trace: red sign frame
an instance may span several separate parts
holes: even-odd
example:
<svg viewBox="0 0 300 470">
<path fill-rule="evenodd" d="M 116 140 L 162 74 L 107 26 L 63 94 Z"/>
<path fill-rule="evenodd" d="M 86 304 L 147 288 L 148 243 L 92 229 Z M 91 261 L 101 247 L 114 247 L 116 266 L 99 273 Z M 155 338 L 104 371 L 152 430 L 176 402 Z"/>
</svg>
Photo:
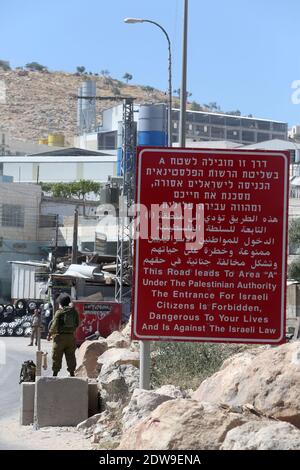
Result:
<svg viewBox="0 0 300 470">
<path fill-rule="evenodd" d="M 174 213 L 171 217 L 170 240 L 136 236 L 135 246 L 132 339 L 139 340 L 218 342 L 270 344 L 280 344 L 285 342 L 286 284 L 288 209 L 289 169 L 289 151 L 281 151 L 162 148 L 143 147 L 138 149 L 136 201 L 148 210 L 147 220 L 149 225 L 153 222 L 153 204 L 169 206 L 173 203 L 184 210 L 189 205 L 204 204 L 204 244 L 202 250 L 194 252 L 184 249 L 186 241 L 175 240 L 176 223 Z M 159 213 L 163 219 L 163 210 Z"/>
</svg>

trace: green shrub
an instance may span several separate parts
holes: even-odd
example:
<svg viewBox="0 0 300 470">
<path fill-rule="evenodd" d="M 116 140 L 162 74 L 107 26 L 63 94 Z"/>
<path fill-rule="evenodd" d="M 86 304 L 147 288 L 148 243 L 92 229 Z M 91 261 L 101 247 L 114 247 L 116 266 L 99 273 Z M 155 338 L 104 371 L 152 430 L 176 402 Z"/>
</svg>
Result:
<svg viewBox="0 0 300 470">
<path fill-rule="evenodd" d="M 208 343 L 172 342 L 162 342 L 160 343 L 153 343 L 152 350 L 151 375 L 151 383 L 153 387 L 157 387 L 168 384 L 172 384 L 182 389 L 196 389 L 204 379 L 210 376 L 218 370 L 225 359 L 249 347 L 245 345 L 218 343 L 220 344 Z"/>
<path fill-rule="evenodd" d="M 10 64 L 9 62 L 4 60 L 0 60 L 0 69 L 5 70 L 3 71 L 7 71 L 11 70 Z"/>
<path fill-rule="evenodd" d="M 298 261 L 293 261 L 288 267 L 288 278 L 291 279 L 299 281 L 300 279 L 300 262 Z"/>
</svg>

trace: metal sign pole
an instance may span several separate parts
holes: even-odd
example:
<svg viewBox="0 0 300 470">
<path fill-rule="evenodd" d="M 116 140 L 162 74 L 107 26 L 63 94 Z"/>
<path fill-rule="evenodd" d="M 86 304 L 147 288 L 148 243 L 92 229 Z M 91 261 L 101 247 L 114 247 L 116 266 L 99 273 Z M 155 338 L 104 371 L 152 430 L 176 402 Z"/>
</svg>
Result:
<svg viewBox="0 0 300 470">
<path fill-rule="evenodd" d="M 150 388 L 150 366 L 151 362 L 150 353 L 150 341 L 140 341 L 140 388 L 145 390 L 149 390 Z"/>
<path fill-rule="evenodd" d="M 42 375 L 42 358 L 43 354 L 41 350 L 41 328 L 40 325 L 37 329 L 37 339 L 36 337 L 37 342 L 36 361 L 36 376 L 39 377 Z"/>
</svg>

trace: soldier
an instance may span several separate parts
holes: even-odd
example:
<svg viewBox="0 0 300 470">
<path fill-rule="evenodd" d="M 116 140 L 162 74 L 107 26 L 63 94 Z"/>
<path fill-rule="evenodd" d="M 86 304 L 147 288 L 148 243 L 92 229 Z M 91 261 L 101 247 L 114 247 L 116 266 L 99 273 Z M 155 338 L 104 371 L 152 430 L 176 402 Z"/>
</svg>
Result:
<svg viewBox="0 0 300 470">
<path fill-rule="evenodd" d="M 53 372 L 53 376 L 57 376 L 61 368 L 63 355 L 65 354 L 68 370 L 72 378 L 76 368 L 76 360 L 75 355 L 76 347 L 75 334 L 76 330 L 79 325 L 79 315 L 76 309 L 72 306 L 69 294 L 63 293 L 58 298 L 59 308 L 56 312 L 50 326 L 47 338 L 49 342 L 53 336 L 53 346 L 52 355 L 53 367 L 52 365 Z"/>
<path fill-rule="evenodd" d="M 32 327 L 31 340 L 29 345 L 27 346 L 33 346 L 34 338 L 35 340 L 35 345 L 37 345 L 38 339 L 38 332 L 40 328 L 41 330 L 42 324 L 42 320 L 41 313 L 40 309 L 38 309 L 36 308 L 32 317 Z"/>
</svg>

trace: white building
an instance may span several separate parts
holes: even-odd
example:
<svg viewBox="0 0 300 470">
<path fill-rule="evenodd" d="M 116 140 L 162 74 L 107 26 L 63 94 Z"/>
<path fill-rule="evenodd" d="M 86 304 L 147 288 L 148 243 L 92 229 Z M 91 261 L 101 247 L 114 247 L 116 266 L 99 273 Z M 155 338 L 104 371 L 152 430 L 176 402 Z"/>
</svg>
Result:
<svg viewBox="0 0 300 470">
<path fill-rule="evenodd" d="M 116 176 L 117 160 L 116 155 L 110 155 L 103 153 L 96 155 L 90 154 L 87 151 L 88 155 L 79 156 L 61 155 L 55 156 L 51 155 L 39 156 L 8 156 L 0 157 L 0 165 L 3 164 L 3 173 L 8 176 L 13 177 L 14 182 L 30 183 L 43 182 L 70 182 L 82 179 L 90 179 L 99 182 L 106 182 L 109 176 Z"/>
</svg>

